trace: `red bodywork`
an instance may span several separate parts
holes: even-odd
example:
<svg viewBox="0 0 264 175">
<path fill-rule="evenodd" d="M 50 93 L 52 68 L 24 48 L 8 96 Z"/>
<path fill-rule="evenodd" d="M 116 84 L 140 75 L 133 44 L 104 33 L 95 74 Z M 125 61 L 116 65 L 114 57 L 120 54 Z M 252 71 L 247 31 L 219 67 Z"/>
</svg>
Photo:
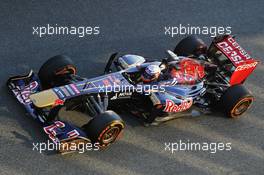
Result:
<svg viewBox="0 0 264 175">
<path fill-rule="evenodd" d="M 172 78 L 176 78 L 177 82 L 180 84 L 195 84 L 198 79 L 202 79 L 205 75 L 204 67 L 197 61 L 193 59 L 189 58 L 186 57 L 181 60 L 179 64 L 179 68 L 178 70 L 174 69 L 171 72 L 171 74 Z"/>
<path fill-rule="evenodd" d="M 234 85 L 243 83 L 247 77 L 251 74 L 256 67 L 258 63 L 258 61 L 254 60 L 234 39 L 232 36 L 229 35 L 225 37 L 220 41 L 215 44 L 218 49 L 229 59 L 230 59 L 233 64 L 236 68 L 231 77 L 229 82 L 231 86 Z"/>
</svg>

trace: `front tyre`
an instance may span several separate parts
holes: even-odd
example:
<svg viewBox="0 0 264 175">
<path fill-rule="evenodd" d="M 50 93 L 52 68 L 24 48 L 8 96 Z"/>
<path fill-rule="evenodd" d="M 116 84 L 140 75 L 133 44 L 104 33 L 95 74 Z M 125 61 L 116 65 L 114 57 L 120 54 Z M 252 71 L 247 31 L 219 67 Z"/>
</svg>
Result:
<svg viewBox="0 0 264 175">
<path fill-rule="evenodd" d="M 94 143 L 99 143 L 100 147 L 106 147 L 112 143 L 119 137 L 121 133 L 124 128 L 124 123 L 122 120 L 115 112 L 111 111 L 105 111 L 105 112 L 96 116 L 87 123 L 89 124 L 84 125 L 83 128 L 87 134 L 89 139 Z"/>
<path fill-rule="evenodd" d="M 47 60 L 41 67 L 38 73 L 39 78 L 41 82 L 43 89 L 48 89 L 57 86 L 64 85 L 64 80 L 67 75 L 76 74 L 76 68 L 74 65 L 72 60 L 68 57 L 64 55 L 57 55 Z"/>
<path fill-rule="evenodd" d="M 251 105 L 254 99 L 254 98 L 250 92 L 242 85 L 236 85 L 228 88 L 227 90 L 221 98 L 221 106 L 222 106 L 224 111 L 227 116 L 232 118 L 236 118 L 240 116 L 245 112 L 246 112 Z"/>
</svg>

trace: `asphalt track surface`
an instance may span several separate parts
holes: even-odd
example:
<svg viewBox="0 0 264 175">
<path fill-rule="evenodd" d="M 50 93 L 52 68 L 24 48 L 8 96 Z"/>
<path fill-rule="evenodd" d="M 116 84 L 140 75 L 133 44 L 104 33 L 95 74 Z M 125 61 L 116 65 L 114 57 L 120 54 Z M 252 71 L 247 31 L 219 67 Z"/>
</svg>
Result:
<svg viewBox="0 0 264 175">
<path fill-rule="evenodd" d="M 0 174 L 98 174 L 102 175 L 113 174 L 134 174 L 138 175 L 159 174 L 263 174 L 264 170 L 264 120 L 263 116 L 264 94 L 264 66 L 260 64 L 245 84 L 256 96 L 255 102 L 251 109 L 240 119 L 234 120 L 217 115 L 184 118 L 168 122 L 162 126 L 145 128 L 135 119 L 122 114 L 127 124 L 123 138 L 114 144 L 108 150 L 73 154 L 62 156 L 46 152 L 41 154 L 36 151 L 32 151 L 32 142 L 45 142 L 47 138 L 37 123 L 25 115 L 25 111 L 8 92 L 5 83 L 9 76 L 23 73 L 31 68 L 36 71 L 45 60 L 52 56 L 63 53 L 68 55 L 76 62 L 80 76 L 93 77 L 102 73 L 106 60 L 112 52 L 134 53 L 153 58 L 163 58 L 165 49 L 173 49 L 178 41 L 185 36 L 178 35 L 173 38 L 164 35 L 164 26 L 176 26 L 180 24 L 199 26 L 232 26 L 232 34 L 236 34 L 240 44 L 254 56 L 263 62 L 264 34 L 264 18 L 263 14 L 264 2 L 260 0 L 250 1 L 199 1 L 193 0 L 186 2 L 171 0 L 164 1 L 158 0 L 148 1 L 102 1 L 98 2 L 86 1 L 26 1 L 2 0 L 0 4 L 0 59 L 1 63 L 0 76 Z M 32 27 L 47 24 L 72 25 L 78 26 L 93 25 L 100 26 L 100 35 L 81 38 L 74 36 L 52 36 L 40 38 L 32 34 Z M 164 142 L 179 142 L 179 140 L 194 142 L 232 142 L 232 151 L 221 151 L 214 154 L 200 151 L 178 151 L 173 154 L 165 150 Z M 211 37 L 202 35 L 202 37 L 208 44 Z"/>
</svg>

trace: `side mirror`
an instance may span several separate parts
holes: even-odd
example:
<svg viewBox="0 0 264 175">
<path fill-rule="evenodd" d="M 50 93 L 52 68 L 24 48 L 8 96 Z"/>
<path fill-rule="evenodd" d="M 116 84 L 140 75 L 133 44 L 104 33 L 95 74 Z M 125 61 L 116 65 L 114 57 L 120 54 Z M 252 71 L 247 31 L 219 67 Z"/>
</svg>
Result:
<svg viewBox="0 0 264 175">
<path fill-rule="evenodd" d="M 104 73 L 105 74 L 112 72 L 111 71 L 111 66 L 118 53 L 116 52 L 117 53 L 113 53 L 110 57 L 105 68 Z"/>
<path fill-rule="evenodd" d="M 169 56 L 167 60 L 168 62 L 171 61 L 180 61 L 179 57 L 173 52 L 169 50 L 166 51 L 166 52 L 168 55 Z"/>
</svg>

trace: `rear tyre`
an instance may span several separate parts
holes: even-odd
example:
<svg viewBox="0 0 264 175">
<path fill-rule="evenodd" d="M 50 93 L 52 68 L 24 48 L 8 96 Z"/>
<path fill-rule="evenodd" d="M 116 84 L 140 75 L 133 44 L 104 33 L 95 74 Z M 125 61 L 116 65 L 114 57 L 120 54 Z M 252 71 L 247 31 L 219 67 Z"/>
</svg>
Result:
<svg viewBox="0 0 264 175">
<path fill-rule="evenodd" d="M 240 116 L 245 112 L 246 112 L 251 105 L 254 99 L 254 98 L 248 90 L 242 85 L 234 85 L 236 86 L 232 86 L 229 88 L 227 90 L 221 98 L 221 106 L 223 107 L 224 111 L 227 116 L 232 118 L 236 118 Z"/>
<path fill-rule="evenodd" d="M 181 40 L 177 45 L 174 50 L 174 53 L 178 55 L 179 56 L 192 56 L 190 55 L 198 56 L 202 54 L 206 54 L 207 50 L 207 47 L 205 43 L 201 39 L 196 36 L 191 35 Z"/>
<path fill-rule="evenodd" d="M 110 144 L 114 142 L 120 135 L 122 131 L 124 128 L 124 123 L 122 120 L 115 112 L 111 111 L 107 111 L 103 113 L 102 113 L 90 120 L 87 124 L 82 127 L 87 134 L 89 139 L 94 143 L 99 143 L 100 147 L 106 147 Z"/>
<path fill-rule="evenodd" d="M 57 55 L 47 60 L 41 67 L 38 73 L 39 78 L 41 82 L 43 89 L 46 89 L 51 88 L 55 86 L 61 85 L 61 82 L 63 82 L 63 78 L 64 78 L 68 75 L 72 74 L 76 74 L 76 68 L 73 63 L 73 62 L 69 57 L 62 55 Z"/>
</svg>

